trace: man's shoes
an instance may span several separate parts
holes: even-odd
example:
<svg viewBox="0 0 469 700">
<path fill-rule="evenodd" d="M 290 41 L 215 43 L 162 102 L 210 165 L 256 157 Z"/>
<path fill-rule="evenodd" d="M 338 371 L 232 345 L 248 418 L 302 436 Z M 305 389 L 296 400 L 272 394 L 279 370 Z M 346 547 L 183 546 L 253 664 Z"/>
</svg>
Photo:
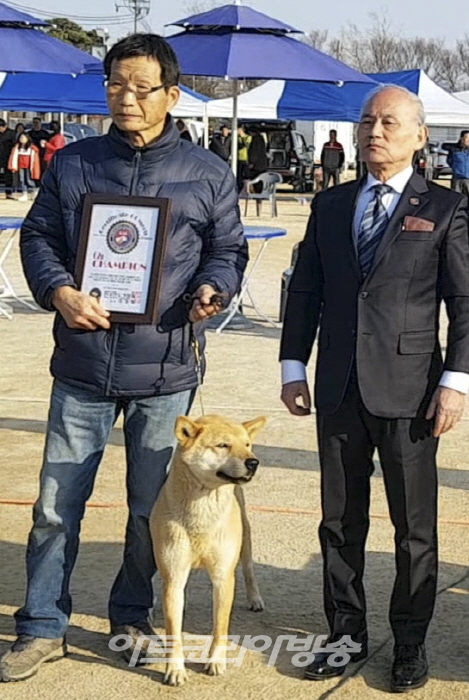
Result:
<svg viewBox="0 0 469 700">
<path fill-rule="evenodd" d="M 360 651 L 354 652 L 347 652 L 350 656 L 350 660 L 338 665 L 337 662 L 341 660 L 334 657 L 341 652 L 326 651 L 315 654 L 315 658 L 313 662 L 306 667 L 304 675 L 305 679 L 310 680 L 326 680 L 343 675 L 350 663 L 356 663 L 364 659 L 368 656 L 368 642 L 366 634 L 364 635 L 348 635 L 355 644 L 361 645 Z M 346 635 L 336 634 L 329 637 L 323 645 L 327 646 L 340 643 Z M 346 650 L 346 643 L 344 647 L 344 653 Z"/>
<path fill-rule="evenodd" d="M 4 682 L 24 680 L 36 674 L 41 664 L 48 661 L 55 661 L 65 656 L 67 652 L 66 642 L 64 638 L 56 639 L 51 639 L 35 637 L 27 635 L 19 635 L 11 647 L 0 659 L 0 680 Z"/>
<path fill-rule="evenodd" d="M 132 642 L 130 647 L 122 650 L 121 654 L 128 664 L 132 659 L 138 641 L 142 636 L 144 639 L 140 641 L 138 657 L 133 663 L 140 663 L 140 657 L 144 657 L 150 643 L 155 641 L 156 637 L 155 632 L 150 624 L 148 620 L 141 620 L 131 624 L 115 625 L 111 623 L 111 632 L 112 636 L 122 635 L 126 635 L 131 638 Z"/>
<path fill-rule="evenodd" d="M 423 687 L 426 683 L 428 679 L 428 664 L 426 656 L 425 646 L 423 645 L 396 645 L 394 652 L 394 661 L 392 669 L 391 688 L 392 692 L 408 692 Z"/>
</svg>

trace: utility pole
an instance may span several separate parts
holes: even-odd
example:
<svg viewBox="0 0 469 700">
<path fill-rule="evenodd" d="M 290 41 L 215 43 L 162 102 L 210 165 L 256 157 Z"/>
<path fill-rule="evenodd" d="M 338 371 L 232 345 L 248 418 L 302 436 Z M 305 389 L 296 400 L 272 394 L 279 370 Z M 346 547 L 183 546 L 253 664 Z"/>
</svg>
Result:
<svg viewBox="0 0 469 700">
<path fill-rule="evenodd" d="M 151 0 L 116 0 L 116 11 L 119 11 L 120 8 L 130 9 L 133 14 L 134 22 L 134 33 L 137 33 L 138 29 L 138 21 L 149 14 L 150 8 Z"/>
</svg>

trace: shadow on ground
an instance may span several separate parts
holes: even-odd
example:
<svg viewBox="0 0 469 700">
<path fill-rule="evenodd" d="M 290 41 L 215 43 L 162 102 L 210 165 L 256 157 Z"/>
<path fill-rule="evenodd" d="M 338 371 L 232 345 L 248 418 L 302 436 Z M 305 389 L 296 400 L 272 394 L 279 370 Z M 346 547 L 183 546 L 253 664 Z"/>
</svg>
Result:
<svg viewBox="0 0 469 700">
<path fill-rule="evenodd" d="M 256 572 L 267 609 L 258 614 L 247 611 L 241 575 L 238 571 L 238 585 L 231 625 L 231 635 L 240 635 L 241 643 L 246 643 L 245 636 L 267 636 L 275 640 L 281 635 L 323 634 L 325 630 L 321 599 L 322 583 L 321 558 L 315 555 L 304 569 L 297 570 L 257 564 Z M 440 593 L 429 639 L 429 654 L 433 678 L 469 682 L 469 639 L 466 628 L 460 623 L 469 617 L 469 571 L 463 567 L 442 562 L 440 568 Z M 386 690 L 392 654 L 391 636 L 387 621 L 387 612 L 394 572 L 394 556 L 388 553 L 370 552 L 367 557 L 367 585 L 369 604 L 369 624 L 371 653 L 367 663 L 360 667 L 351 666 L 351 671 L 362 675 L 369 686 Z M 120 564 L 123 549 L 120 543 L 84 542 L 81 548 L 71 587 L 75 614 L 106 620 L 108 593 Z M 23 603 L 25 577 L 24 566 L 25 546 L 3 541 L 0 545 L 0 560 L 3 566 L 0 587 L 0 604 L 16 608 Z M 205 571 L 193 572 L 188 585 L 184 629 L 186 633 L 208 635 L 211 628 L 211 609 L 210 584 Z M 68 643 L 74 647 L 92 653 L 93 657 L 74 652 L 71 658 L 90 664 L 101 664 L 122 667 L 122 663 L 108 647 L 107 633 L 72 624 L 68 633 Z M 275 663 L 276 672 L 286 676 L 302 678 L 302 668 L 292 666 L 293 651 L 287 651 L 283 642 Z M 2 614 L 0 618 L 0 637 L 15 635 L 13 617 Z M 161 610 L 158 603 L 155 610 L 155 624 L 159 629 L 164 625 Z M 158 680 L 158 673 L 150 668 L 128 670 L 133 673 L 150 674 Z M 9 645 L 4 638 L 0 643 L 0 655 Z M 263 655 L 263 663 L 268 663 L 272 646 Z M 156 590 L 157 600 L 161 601 L 160 586 L 157 581 Z M 94 619 L 91 627 L 98 625 Z"/>
</svg>

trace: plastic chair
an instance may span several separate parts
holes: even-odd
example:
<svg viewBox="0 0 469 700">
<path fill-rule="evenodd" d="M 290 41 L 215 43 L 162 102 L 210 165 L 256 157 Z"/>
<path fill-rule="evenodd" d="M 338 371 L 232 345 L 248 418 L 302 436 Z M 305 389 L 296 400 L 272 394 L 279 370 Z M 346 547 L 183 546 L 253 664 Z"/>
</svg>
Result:
<svg viewBox="0 0 469 700">
<path fill-rule="evenodd" d="M 277 185 L 283 182 L 282 176 L 278 173 L 266 172 L 251 180 L 246 182 L 246 192 L 245 196 L 246 202 L 244 215 L 247 216 L 249 200 L 256 200 L 256 206 L 257 216 L 260 216 L 262 205 L 262 201 L 270 201 L 271 205 L 271 216 L 274 217 L 278 216 L 276 193 Z M 263 183 L 262 192 L 260 193 L 251 192 L 251 186 L 258 183 Z"/>
</svg>

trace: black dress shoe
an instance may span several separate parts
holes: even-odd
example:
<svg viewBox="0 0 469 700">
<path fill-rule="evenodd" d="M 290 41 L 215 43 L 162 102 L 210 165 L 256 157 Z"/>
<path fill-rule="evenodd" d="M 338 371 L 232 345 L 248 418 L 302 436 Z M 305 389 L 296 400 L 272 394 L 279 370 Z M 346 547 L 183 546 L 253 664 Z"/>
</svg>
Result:
<svg viewBox="0 0 469 700">
<path fill-rule="evenodd" d="M 424 686 L 428 679 L 428 665 L 426 655 L 425 646 L 423 645 L 396 645 L 394 653 L 395 655 L 392 669 L 391 688 L 392 692 L 406 692 L 415 690 Z"/>
<path fill-rule="evenodd" d="M 361 650 L 356 652 L 349 652 L 350 656 L 350 660 L 340 665 L 336 665 L 334 658 L 337 652 L 326 651 L 315 654 L 315 660 L 305 668 L 304 678 L 308 680 L 325 680 L 343 675 L 350 663 L 356 663 L 366 658 L 368 653 L 367 635 L 358 636 L 350 635 L 354 643 L 361 645 Z M 345 635 L 337 634 L 328 638 L 324 644 L 326 646 L 340 642 Z"/>
</svg>

